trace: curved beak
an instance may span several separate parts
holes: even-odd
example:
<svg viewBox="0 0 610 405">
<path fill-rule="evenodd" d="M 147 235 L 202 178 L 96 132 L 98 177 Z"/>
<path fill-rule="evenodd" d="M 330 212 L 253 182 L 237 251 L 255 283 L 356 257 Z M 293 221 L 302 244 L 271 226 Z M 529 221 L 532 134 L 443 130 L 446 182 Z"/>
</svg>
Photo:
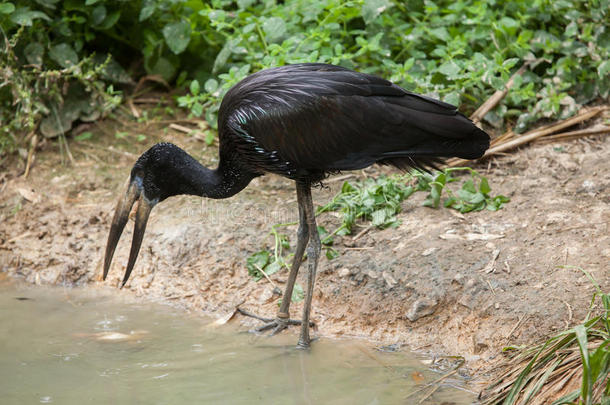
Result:
<svg viewBox="0 0 610 405">
<path fill-rule="evenodd" d="M 125 196 L 118 201 L 107 242 L 104 261 L 103 276 L 103 280 L 105 280 L 109 270 L 115 250 L 123 230 L 127 222 L 131 210 L 136 201 L 138 202 L 132 243 L 126 271 L 121 284 L 120 288 L 122 288 L 128 280 L 136 260 L 144 235 L 148 218 L 151 211 L 155 204 L 148 200 L 141 192 L 141 185 L 136 181 L 131 181 L 126 192 Z"/>
</svg>

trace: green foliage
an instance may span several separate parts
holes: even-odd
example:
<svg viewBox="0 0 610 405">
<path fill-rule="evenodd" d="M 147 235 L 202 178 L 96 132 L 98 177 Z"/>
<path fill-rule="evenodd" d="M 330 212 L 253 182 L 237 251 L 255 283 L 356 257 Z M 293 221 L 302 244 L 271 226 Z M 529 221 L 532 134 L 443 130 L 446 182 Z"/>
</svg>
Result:
<svg viewBox="0 0 610 405">
<path fill-rule="evenodd" d="M 69 130 L 75 120 L 90 121 L 98 119 L 102 114 L 118 105 L 121 99 L 112 86 L 107 84 L 104 79 L 111 61 L 110 57 L 97 62 L 93 56 L 80 59 L 74 58 L 73 52 L 67 44 L 59 44 L 50 48 L 48 54 L 53 67 L 42 67 L 43 46 L 30 40 L 25 29 L 21 26 L 10 39 L 6 38 L 0 45 L 0 155 L 19 147 L 24 136 L 38 128 L 43 135 L 51 137 L 59 135 Z M 40 18 L 37 14 L 25 13 L 17 14 L 16 20 L 26 24 L 33 23 L 33 18 Z M 24 66 L 19 54 L 20 50 L 26 53 L 20 56 L 30 63 Z M 15 9 L 15 14 L 23 9 Z"/>
<path fill-rule="evenodd" d="M 605 23 L 610 8 L 607 0 L 554 1 L 550 0 L 521 0 L 510 2 L 490 2 L 478 0 L 440 1 L 338 0 L 236 1 L 214 0 L 199 10 L 193 31 L 202 33 L 208 45 L 214 48 L 215 56 L 211 70 L 194 72 L 198 89 L 205 89 L 180 98 L 178 102 L 199 116 L 205 111 L 207 120 L 214 126 L 220 98 L 231 86 L 250 73 L 267 67 L 302 62 L 324 62 L 337 64 L 386 77 L 410 90 L 433 95 L 453 104 L 463 104 L 466 110 L 474 110 L 497 89 L 502 89 L 512 73 L 525 62 L 531 63 L 530 70 L 516 79 L 514 87 L 502 103 L 484 118 L 492 125 L 501 127 L 507 118 L 519 117 L 515 130 L 522 131 L 535 120 L 541 118 L 564 118 L 574 113 L 578 106 L 599 96 L 607 98 L 610 85 L 608 55 L 610 36 Z"/>
<path fill-rule="evenodd" d="M 491 189 L 486 178 L 473 169 L 466 167 L 459 167 L 455 168 L 449 168 L 434 175 L 429 173 L 418 172 L 412 175 L 418 180 L 417 191 L 428 191 L 429 195 L 422 205 L 437 208 L 440 204 L 443 191 L 447 193 L 449 197 L 444 200 L 443 205 L 448 208 L 453 208 L 463 213 L 485 209 L 492 211 L 496 211 L 502 207 L 504 203 L 510 202 L 509 198 L 502 195 L 492 197 L 489 195 Z M 458 180 L 451 175 L 459 171 L 468 171 L 471 178 L 463 183 L 462 187 L 454 193 L 445 185 Z"/>
<path fill-rule="evenodd" d="M 350 235 L 357 225 L 381 229 L 399 226 L 400 220 L 395 216 L 401 211 L 401 203 L 415 192 L 420 191 L 429 193 L 422 205 L 434 208 L 440 207 L 443 191 L 449 196 L 444 199 L 443 206 L 457 210 L 464 213 L 486 209 L 492 211 L 500 210 L 504 204 L 510 201 L 506 196 L 490 196 L 491 189 L 486 178 L 473 169 L 466 167 L 450 168 L 434 174 L 416 171 L 401 175 L 385 176 L 375 179 L 371 178 L 351 183 L 345 181 L 340 192 L 327 204 L 317 209 L 316 215 L 333 211 L 342 213 L 342 223 L 330 233 L 324 226 L 318 226 L 318 231 L 327 259 L 331 260 L 339 256 L 339 252 L 333 248 L 333 235 Z M 282 254 L 283 250 L 290 248 L 286 235 L 279 233 L 277 228 L 297 224 L 293 222 L 274 225 L 270 234 L 274 235 L 275 244 L 273 256 L 268 250 L 260 251 L 250 256 L 247 260 L 248 273 L 258 281 L 263 277 L 261 269 L 270 274 L 267 268 L 274 273 L 284 267 L 289 269 Z M 452 173 L 466 171 L 471 175 L 456 192 L 451 191 L 447 184 L 459 181 Z"/>
<path fill-rule="evenodd" d="M 328 62 L 383 76 L 410 90 L 432 95 L 471 111 L 506 83 L 511 74 L 524 63 L 530 62 L 530 69 L 517 79 L 508 96 L 485 117 L 488 123 L 501 128 L 509 118 L 521 132 L 539 118 L 562 118 L 573 114 L 580 105 L 608 95 L 610 34 L 607 29 L 608 0 L 519 0 L 511 2 L 472 0 L 420 0 L 405 2 L 394 0 L 262 0 L 171 0 L 14 0 L 0 2 L 0 33 L 2 61 L 0 77 L 0 105 L 4 111 L 17 112 L 18 123 L 2 115 L 2 126 L 7 127 L 0 140 L 5 145 L 14 144 L 13 138 L 30 131 L 44 117 L 61 124 L 54 129 L 66 130 L 74 116 L 94 117 L 82 107 L 64 112 L 62 84 L 83 81 L 71 76 L 78 72 L 90 82 L 81 93 L 92 94 L 91 81 L 103 81 L 102 90 L 128 83 L 142 74 L 155 74 L 179 86 L 189 84 L 190 93 L 178 98 L 179 105 L 187 108 L 196 116 L 204 115 L 213 128 L 221 98 L 229 88 L 250 73 L 267 67 L 300 62 Z M 30 77 L 49 72 L 42 87 Z M 52 93 L 55 106 L 51 106 L 46 93 Z M 214 134 L 208 131 L 205 138 L 211 144 Z"/>
<path fill-rule="evenodd" d="M 333 233 L 341 235 L 350 234 L 358 221 L 370 221 L 372 225 L 381 229 L 389 227 L 396 227 L 399 223 L 396 215 L 400 210 L 402 201 L 407 198 L 415 191 L 413 187 L 404 183 L 404 179 L 400 176 L 389 177 L 383 176 L 377 179 L 369 178 L 362 182 L 344 183 L 341 190 L 329 203 L 318 210 L 318 214 L 330 211 L 340 211 L 343 215 L 343 221 L 340 229 Z"/>
</svg>

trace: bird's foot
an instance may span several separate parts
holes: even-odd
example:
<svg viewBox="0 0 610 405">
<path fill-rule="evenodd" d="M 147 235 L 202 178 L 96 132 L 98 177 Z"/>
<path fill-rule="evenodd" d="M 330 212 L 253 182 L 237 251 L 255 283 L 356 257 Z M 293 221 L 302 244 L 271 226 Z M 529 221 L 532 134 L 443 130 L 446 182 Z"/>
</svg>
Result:
<svg viewBox="0 0 610 405">
<path fill-rule="evenodd" d="M 251 313 L 240 308 L 238 308 L 238 312 L 245 316 L 251 317 L 259 320 L 264 322 L 263 325 L 253 329 L 249 332 L 258 333 L 262 333 L 271 330 L 270 336 L 273 336 L 279 333 L 285 329 L 289 326 L 294 325 L 301 325 L 303 321 L 284 317 L 268 318 L 259 316 L 255 314 Z M 315 327 L 314 323 L 310 321 L 310 327 Z"/>
</svg>

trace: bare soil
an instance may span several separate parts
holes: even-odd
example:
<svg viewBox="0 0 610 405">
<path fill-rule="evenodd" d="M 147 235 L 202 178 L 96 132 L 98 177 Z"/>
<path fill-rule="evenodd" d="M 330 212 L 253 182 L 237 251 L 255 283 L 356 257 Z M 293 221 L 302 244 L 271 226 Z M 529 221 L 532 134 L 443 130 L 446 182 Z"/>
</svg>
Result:
<svg viewBox="0 0 610 405">
<path fill-rule="evenodd" d="M 352 336 L 435 354 L 465 357 L 471 373 L 480 377 L 499 357 L 504 345 L 529 343 L 583 320 L 595 288 L 582 272 L 565 266 L 577 266 L 589 271 L 607 292 L 610 288 L 610 136 L 556 143 L 537 144 L 479 165 L 477 169 L 488 178 L 494 194 L 505 194 L 513 200 L 498 212 L 484 211 L 462 215 L 450 210 L 421 207 L 424 193 L 416 193 L 403 204 L 400 227 L 383 230 L 372 229 L 356 240 L 351 235 L 336 239 L 335 247 L 342 255 L 331 261 L 322 257 L 314 294 L 313 319 L 318 326 L 313 336 Z M 0 176 L 0 271 L 35 284 L 87 285 L 93 288 L 115 288 L 124 273 L 132 231 L 127 229 L 117 250 L 108 281 L 100 282 L 102 256 L 116 199 L 123 192 L 127 176 L 138 155 L 159 140 L 175 142 L 211 167 L 216 163 L 216 147 L 207 147 L 196 139 L 151 123 L 147 125 L 122 124 L 109 120 L 92 128 L 95 137 L 87 141 L 69 141 L 75 164 L 62 164 L 55 142 L 38 151 L 29 178 L 23 179 L 21 166 L 4 167 Z M 256 283 L 248 275 L 245 264 L 247 256 L 274 243 L 269 233 L 272 224 L 297 220 L 294 183 L 273 175 L 254 180 L 248 188 L 231 199 L 215 201 L 191 197 L 174 197 L 159 205 L 152 213 L 138 262 L 125 289 L 115 294 L 128 294 L 222 317 L 233 312 L 236 306 L 271 317 L 277 312 L 279 296 L 272 294 L 272 284 L 264 279 Z M 326 188 L 314 190 L 314 201 L 323 205 L 339 190 L 342 182 L 329 179 Z M 330 213 L 319 217 L 319 224 L 333 230 L 340 221 Z M 284 270 L 270 278 L 282 290 L 288 274 Z M 374 167 L 351 177 L 374 176 L 387 169 Z M 231 320 L 251 328 L 257 321 L 237 315 Z M 292 317 L 300 317 L 301 304 L 297 303 L 291 307 Z M 296 226 L 286 227 L 294 246 Z M 127 131 L 127 137 L 116 140 L 114 131 Z M 305 286 L 305 272 L 302 268 L 298 282 Z M 136 141 L 138 132 L 148 135 L 143 142 Z"/>
</svg>

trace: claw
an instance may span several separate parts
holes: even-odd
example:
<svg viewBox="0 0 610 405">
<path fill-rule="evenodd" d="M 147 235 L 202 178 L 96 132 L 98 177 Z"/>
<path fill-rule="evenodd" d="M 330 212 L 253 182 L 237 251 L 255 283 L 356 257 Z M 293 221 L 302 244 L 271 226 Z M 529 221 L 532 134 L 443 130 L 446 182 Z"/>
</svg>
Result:
<svg viewBox="0 0 610 405">
<path fill-rule="evenodd" d="M 149 215 L 156 202 L 148 200 L 141 192 L 142 188 L 140 179 L 136 177 L 130 183 L 124 197 L 119 200 L 116 208 L 108 238 L 105 255 L 103 273 L 103 280 L 106 279 L 118 241 L 127 222 L 129 214 L 136 201 L 138 202 L 132 243 L 126 271 L 120 287 L 122 288 L 128 280 L 136 261 L 139 250 L 141 246 Z"/>
<path fill-rule="evenodd" d="M 236 308 L 238 312 L 245 316 L 255 318 L 266 323 L 249 331 L 252 333 L 261 333 L 273 328 L 269 336 L 273 336 L 279 333 L 285 329 L 289 326 L 294 325 L 301 325 L 303 321 L 292 319 L 279 317 L 275 318 L 268 318 L 262 317 L 240 308 Z M 309 326 L 315 328 L 315 322 L 310 322 Z"/>
</svg>

